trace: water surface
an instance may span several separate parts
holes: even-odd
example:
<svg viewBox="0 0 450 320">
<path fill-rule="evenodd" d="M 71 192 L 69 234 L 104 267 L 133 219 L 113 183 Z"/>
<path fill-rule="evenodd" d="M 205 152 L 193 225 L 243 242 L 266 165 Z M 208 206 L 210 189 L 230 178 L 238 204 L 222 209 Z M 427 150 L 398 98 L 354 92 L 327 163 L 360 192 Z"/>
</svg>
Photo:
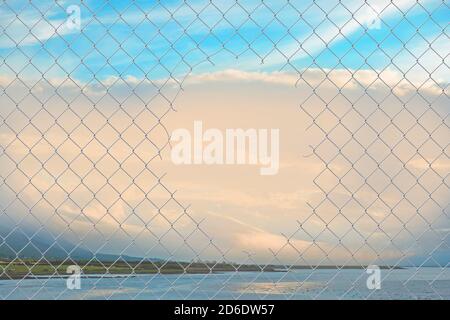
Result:
<svg viewBox="0 0 450 320">
<path fill-rule="evenodd" d="M 56 278 L 46 278 L 19 280 L 0 280 L 0 299 L 265 299 L 422 299 L 450 299 L 450 268 L 409 268 L 394 270 L 381 270 L 382 281 L 380 290 L 368 290 L 366 283 L 368 275 L 364 270 L 337 270 L 333 269 L 317 270 L 298 270 L 287 272 L 249 272 L 200 275 L 141 275 L 126 277 L 97 277 L 81 278 L 81 290 L 68 290 L 66 286 L 66 279 Z"/>
</svg>

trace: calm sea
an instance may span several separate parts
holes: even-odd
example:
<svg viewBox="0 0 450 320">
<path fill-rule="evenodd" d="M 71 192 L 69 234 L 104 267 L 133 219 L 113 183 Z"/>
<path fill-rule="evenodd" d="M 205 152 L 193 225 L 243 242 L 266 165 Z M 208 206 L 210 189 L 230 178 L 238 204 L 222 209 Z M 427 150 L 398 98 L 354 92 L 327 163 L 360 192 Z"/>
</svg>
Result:
<svg viewBox="0 0 450 320">
<path fill-rule="evenodd" d="M 381 270 L 381 290 L 368 290 L 366 283 L 368 275 L 364 270 L 300 270 L 287 272 L 247 273 L 229 273 L 202 275 L 142 275 L 130 277 L 103 277 L 81 278 L 81 290 L 67 290 L 66 279 L 47 278 L 20 280 L 0 280 L 0 299 L 260 299 L 264 298 L 271 299 L 446 299 L 450 299 L 450 268 L 408 268 L 399 270 Z"/>
</svg>

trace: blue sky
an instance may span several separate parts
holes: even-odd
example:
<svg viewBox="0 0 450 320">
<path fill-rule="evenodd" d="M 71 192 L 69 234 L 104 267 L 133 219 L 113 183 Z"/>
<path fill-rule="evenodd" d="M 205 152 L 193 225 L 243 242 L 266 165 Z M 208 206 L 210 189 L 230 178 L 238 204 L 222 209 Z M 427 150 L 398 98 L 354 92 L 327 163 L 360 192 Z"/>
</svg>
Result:
<svg viewBox="0 0 450 320">
<path fill-rule="evenodd" d="M 0 67 L 5 74 L 19 73 L 24 76 L 40 78 L 42 73 L 47 78 L 68 76 L 81 81 L 102 80 L 112 76 L 157 79 L 185 75 L 192 67 L 194 73 L 234 68 L 255 71 L 300 71 L 308 67 L 382 70 L 388 66 L 408 75 L 409 69 L 421 69 L 417 61 L 429 71 L 439 68 L 448 51 L 448 25 L 449 11 L 445 2 L 435 0 L 418 2 L 406 0 L 393 2 L 374 1 L 366 3 L 357 0 L 341 1 L 291 1 L 291 5 L 284 1 L 259 1 L 253 0 L 237 5 L 235 1 L 221 1 L 212 5 L 209 1 L 161 1 L 110 1 L 84 1 L 81 7 L 81 32 L 67 29 L 65 22 L 67 18 L 66 8 L 73 4 L 80 5 L 79 1 L 58 1 L 56 7 L 52 1 L 41 1 L 32 5 L 27 1 L 3 2 L 0 8 L 3 33 L 0 39 L 0 55 L 8 64 Z M 435 81 L 442 82 L 443 78 L 438 69 L 434 75 Z M 26 66 L 26 62 L 31 59 L 32 65 Z M 377 13 L 382 18 L 376 21 Z M 20 20 L 14 20 L 17 13 Z M 430 45 L 434 50 L 426 50 Z"/>
</svg>

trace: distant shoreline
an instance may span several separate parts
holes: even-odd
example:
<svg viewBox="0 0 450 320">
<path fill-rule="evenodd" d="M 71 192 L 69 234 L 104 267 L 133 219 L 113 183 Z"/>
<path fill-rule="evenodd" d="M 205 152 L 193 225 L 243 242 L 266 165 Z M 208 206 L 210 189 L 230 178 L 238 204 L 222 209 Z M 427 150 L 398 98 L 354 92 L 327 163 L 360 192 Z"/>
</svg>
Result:
<svg viewBox="0 0 450 320">
<path fill-rule="evenodd" d="M 193 263 L 169 261 L 165 262 L 160 261 L 156 262 L 147 261 L 139 262 L 132 262 L 120 261 L 116 262 L 86 261 L 48 261 L 22 260 L 10 261 L 0 260 L 0 280 L 38 279 L 47 277 L 50 278 L 68 278 L 67 268 L 72 265 L 78 265 L 82 270 L 84 277 L 94 277 L 101 278 L 126 276 L 126 277 L 143 275 L 164 274 L 213 274 L 229 272 L 287 272 L 291 270 L 307 270 L 342 269 L 346 270 L 351 269 L 366 269 L 368 266 L 308 266 L 254 265 L 227 263 L 197 262 Z M 380 269 L 404 269 L 404 267 L 394 266 L 379 266 Z"/>
</svg>

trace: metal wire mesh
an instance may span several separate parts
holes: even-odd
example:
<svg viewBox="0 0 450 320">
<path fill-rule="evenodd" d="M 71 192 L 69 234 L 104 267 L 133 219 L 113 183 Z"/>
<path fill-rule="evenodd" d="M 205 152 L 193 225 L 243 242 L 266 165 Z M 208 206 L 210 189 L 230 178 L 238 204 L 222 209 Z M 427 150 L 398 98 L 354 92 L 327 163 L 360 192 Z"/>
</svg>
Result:
<svg viewBox="0 0 450 320">
<path fill-rule="evenodd" d="M 441 288 L 438 280 L 447 273 L 448 261 L 436 259 L 436 252 L 449 252 L 448 180 L 448 4 L 444 1 L 156 1 L 152 2 L 131 1 L 1 1 L 0 71 L 1 162 L 0 277 L 15 283 L 0 293 L 1 298 L 65 297 L 69 289 L 53 294 L 51 278 L 35 278 L 44 267 L 54 276 L 65 276 L 67 265 L 78 264 L 85 270 L 94 268 L 99 274 L 78 298 L 96 297 L 111 298 L 134 283 L 135 290 L 125 291 L 124 298 L 182 298 L 216 298 L 225 292 L 228 284 L 241 280 L 245 266 L 255 265 L 260 268 L 242 290 L 224 297 L 239 298 L 250 292 L 262 299 L 286 284 L 285 277 L 296 285 L 283 293 L 283 298 L 294 298 L 301 290 L 306 298 L 323 298 L 351 265 L 364 268 L 370 263 L 388 267 L 383 276 L 387 279 L 402 265 L 415 266 L 412 273 L 386 296 L 395 299 L 398 292 L 407 290 L 410 298 L 418 298 L 411 279 L 430 262 L 441 270 L 430 280 L 424 280 L 434 298 L 448 298 L 448 284 Z M 306 115 L 311 121 L 312 155 L 323 166 L 314 183 L 320 195 L 309 203 L 310 212 L 299 215 L 297 232 L 286 236 L 284 245 L 273 250 L 273 260 L 261 265 L 250 255 L 237 265 L 228 261 L 227 252 L 214 243 L 214 239 L 165 182 L 157 163 L 169 146 L 170 133 L 165 124 L 188 76 L 211 65 L 223 70 L 221 62 L 230 55 L 244 62 L 246 67 L 268 65 L 298 77 L 297 87 L 302 93 L 299 117 Z M 339 298 L 370 298 L 378 293 L 361 289 L 362 271 L 357 278 L 347 279 Z M 263 269 L 273 265 L 293 269 L 299 265 L 310 267 L 308 276 L 287 273 L 273 281 Z M 203 287 L 221 262 L 232 266 L 214 294 Z M 335 266 L 335 270 L 317 291 L 308 290 L 323 265 Z M 102 280 L 119 268 L 131 271 L 128 276 L 111 278 L 111 287 L 104 289 Z M 286 263 L 281 257 L 285 251 L 295 252 L 295 263 Z M 37 289 L 26 291 L 23 285 L 32 278 L 39 283 Z M 426 253 L 418 263 L 411 254 L 423 246 Z M 253 285 L 262 281 L 274 284 L 263 292 Z M 145 278 L 137 277 L 145 266 L 156 272 Z M 308 240 L 309 246 L 298 249 L 294 239 Z M 173 266 L 182 272 L 169 276 L 163 271 Z M 195 268 L 206 268 L 212 273 L 193 275 Z M 307 257 L 312 250 L 321 258 L 313 262 Z M 216 257 L 215 262 L 205 262 L 204 253 Z M 162 289 L 152 292 L 157 280 L 163 282 Z M 182 286 L 188 278 L 195 284 L 187 289 Z M 81 12 L 80 25 L 70 15 Z M 18 269 L 19 278 L 12 277 L 11 269 Z M 335 244 L 323 247 L 324 239 Z"/>
</svg>

